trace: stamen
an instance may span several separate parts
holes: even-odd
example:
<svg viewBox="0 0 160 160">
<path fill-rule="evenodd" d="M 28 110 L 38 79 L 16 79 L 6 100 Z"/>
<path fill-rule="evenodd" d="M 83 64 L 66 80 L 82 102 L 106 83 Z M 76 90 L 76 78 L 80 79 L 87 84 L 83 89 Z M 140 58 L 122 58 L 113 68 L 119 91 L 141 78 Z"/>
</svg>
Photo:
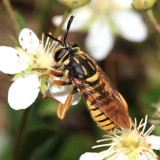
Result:
<svg viewBox="0 0 160 160">
<path fill-rule="evenodd" d="M 41 89 L 41 86 L 37 87 L 40 89 Z"/>
<path fill-rule="evenodd" d="M 145 149 L 142 149 L 142 152 L 145 152 Z"/>
<path fill-rule="evenodd" d="M 42 31 L 42 37 L 46 36 L 45 35 L 44 31 L 43 33 Z"/>
<path fill-rule="evenodd" d="M 21 38 L 21 41 L 23 41 L 23 38 Z"/>
<path fill-rule="evenodd" d="M 148 116 L 146 115 L 145 119 L 144 126 L 141 132 L 143 136 L 147 123 L 147 120 Z"/>
<path fill-rule="evenodd" d="M 52 33 L 50 32 L 47 34 L 52 35 Z"/>
<path fill-rule="evenodd" d="M 17 52 L 17 56 L 19 57 L 20 56 Z"/>
<path fill-rule="evenodd" d="M 114 138 L 105 138 L 107 139 L 97 140 L 97 143 L 105 141 L 112 140 Z"/>
<path fill-rule="evenodd" d="M 142 156 L 142 152 L 138 153 Z"/>
<path fill-rule="evenodd" d="M 32 34 L 30 31 L 29 33 L 30 37 Z"/>
<path fill-rule="evenodd" d="M 148 147 L 151 147 L 151 144 L 148 144 Z"/>
<path fill-rule="evenodd" d="M 25 52 L 27 52 L 27 48 L 25 48 Z"/>
<path fill-rule="evenodd" d="M 149 135 L 155 128 L 155 126 L 153 124 L 144 134 L 144 136 Z"/>
<path fill-rule="evenodd" d="M 42 44 L 42 40 L 39 40 L 39 44 Z"/>
<path fill-rule="evenodd" d="M 105 144 L 94 146 L 91 148 L 93 149 L 101 147 L 110 146 L 113 144 L 111 143 L 107 144 Z"/>
<path fill-rule="evenodd" d="M 35 58 L 37 58 L 37 55 L 32 56 Z"/>
</svg>

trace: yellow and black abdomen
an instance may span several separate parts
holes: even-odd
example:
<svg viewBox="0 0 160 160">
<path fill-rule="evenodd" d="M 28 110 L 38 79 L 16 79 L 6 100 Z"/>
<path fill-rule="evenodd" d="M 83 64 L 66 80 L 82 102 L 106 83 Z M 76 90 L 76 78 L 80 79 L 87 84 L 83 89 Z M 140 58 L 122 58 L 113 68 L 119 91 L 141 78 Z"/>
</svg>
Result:
<svg viewBox="0 0 160 160">
<path fill-rule="evenodd" d="M 93 119 L 97 124 L 100 128 L 106 131 L 113 131 L 116 127 L 116 125 L 114 123 L 107 115 L 109 112 L 113 112 L 113 111 L 115 108 L 114 104 L 112 107 L 112 97 L 111 99 L 109 91 L 105 92 L 105 86 L 106 84 L 98 82 L 95 86 L 90 87 L 86 88 L 87 92 L 83 93 L 83 94 L 86 99 L 88 107 L 90 111 L 91 115 Z"/>
<path fill-rule="evenodd" d="M 69 64 L 64 67 L 69 71 L 68 75 L 70 79 L 75 79 L 73 80 L 77 81 L 72 84 L 76 83 L 76 87 L 77 87 L 79 92 L 84 95 L 85 98 L 92 117 L 99 127 L 106 131 L 113 130 L 116 126 L 114 123 L 107 115 L 108 112 L 113 112 L 113 110 L 115 106 L 112 106 L 112 99 L 111 94 L 106 88 L 106 83 L 102 83 L 101 77 L 99 77 L 99 72 L 97 71 L 97 67 L 94 62 L 94 61 L 89 58 L 84 54 L 80 52 L 79 54 L 75 54 L 74 56 L 70 58 L 70 60 Z"/>
</svg>

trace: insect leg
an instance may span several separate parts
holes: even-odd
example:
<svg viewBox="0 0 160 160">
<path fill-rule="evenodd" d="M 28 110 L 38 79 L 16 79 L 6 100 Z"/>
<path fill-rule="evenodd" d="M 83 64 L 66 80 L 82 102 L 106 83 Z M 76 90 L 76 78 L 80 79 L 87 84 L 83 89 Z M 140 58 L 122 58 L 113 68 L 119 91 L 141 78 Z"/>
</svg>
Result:
<svg viewBox="0 0 160 160">
<path fill-rule="evenodd" d="M 61 86 L 66 85 L 70 85 L 71 83 L 72 82 L 68 82 L 60 80 L 53 80 L 51 75 L 49 78 L 49 81 L 54 85 L 60 85 Z"/>
<path fill-rule="evenodd" d="M 57 111 L 57 116 L 61 119 L 63 119 L 71 103 L 73 93 L 72 95 L 72 92 L 70 92 L 69 95 L 68 95 L 66 100 L 63 106 L 62 107 L 62 102 L 61 104 L 59 103 Z"/>
<path fill-rule="evenodd" d="M 58 73 L 55 69 L 49 69 L 48 72 L 50 74 L 57 77 L 63 77 L 63 71 L 59 71 Z"/>
</svg>

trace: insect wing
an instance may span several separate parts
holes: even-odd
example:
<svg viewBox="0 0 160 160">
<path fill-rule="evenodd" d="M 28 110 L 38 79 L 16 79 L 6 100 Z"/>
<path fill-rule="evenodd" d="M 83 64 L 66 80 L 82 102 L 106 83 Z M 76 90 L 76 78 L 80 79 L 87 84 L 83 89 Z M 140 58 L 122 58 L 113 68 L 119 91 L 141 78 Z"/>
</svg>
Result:
<svg viewBox="0 0 160 160">
<path fill-rule="evenodd" d="M 111 111 L 106 114 L 115 122 L 115 124 L 122 126 L 124 128 L 129 128 L 130 126 L 130 118 L 128 114 L 128 107 L 126 102 L 119 92 L 116 89 L 110 80 L 107 76 L 101 69 L 102 68 L 98 67 L 99 76 L 100 76 L 103 82 L 107 84 L 107 88 L 110 92 L 112 96 L 113 101 L 111 102 L 114 102 L 110 105 L 115 106 L 115 112 L 113 108 L 113 110 L 115 113 L 115 115 L 112 115 Z M 102 107 L 105 108 L 105 107 L 106 106 Z M 107 106 L 106 107 L 107 109 Z"/>
<path fill-rule="evenodd" d="M 114 122 L 117 126 L 121 126 L 124 128 L 129 128 L 130 126 L 130 119 L 126 109 L 125 108 L 125 104 L 123 101 L 122 96 L 120 96 L 120 95 L 104 72 L 98 67 L 99 78 L 102 82 L 99 87 L 105 84 L 104 91 L 100 90 L 98 90 L 99 94 L 108 93 L 109 93 L 108 97 L 106 94 L 107 102 L 103 107 L 99 100 L 95 94 L 91 94 L 89 91 L 94 90 L 95 92 L 95 87 L 92 86 L 84 80 L 79 79 L 75 78 L 72 78 L 72 82 L 80 89 L 82 94 L 87 97 L 87 101 L 88 100 L 99 108 L 100 111 L 102 112 Z"/>
</svg>

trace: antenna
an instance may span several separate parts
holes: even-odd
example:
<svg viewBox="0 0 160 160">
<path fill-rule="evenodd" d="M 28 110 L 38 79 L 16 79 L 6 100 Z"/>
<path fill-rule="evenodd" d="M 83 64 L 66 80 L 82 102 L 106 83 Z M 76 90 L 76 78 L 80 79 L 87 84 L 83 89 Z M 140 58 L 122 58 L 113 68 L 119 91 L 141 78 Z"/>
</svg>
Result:
<svg viewBox="0 0 160 160">
<path fill-rule="evenodd" d="M 70 27 L 72 22 L 74 18 L 74 16 L 72 15 L 69 20 L 67 26 L 67 30 L 65 32 L 63 43 L 66 44 L 66 41 Z"/>
<path fill-rule="evenodd" d="M 44 34 L 48 37 L 49 37 L 54 40 L 61 44 L 63 47 L 67 47 L 66 41 L 70 27 L 72 22 L 74 18 L 74 16 L 72 15 L 69 20 L 67 25 L 67 29 L 66 29 L 64 37 L 63 42 L 59 40 L 51 35 L 47 33 Z"/>
<path fill-rule="evenodd" d="M 44 34 L 48 37 L 49 37 L 54 40 L 61 44 L 63 47 L 64 45 L 64 43 L 59 40 L 51 35 L 47 33 Z"/>
</svg>

